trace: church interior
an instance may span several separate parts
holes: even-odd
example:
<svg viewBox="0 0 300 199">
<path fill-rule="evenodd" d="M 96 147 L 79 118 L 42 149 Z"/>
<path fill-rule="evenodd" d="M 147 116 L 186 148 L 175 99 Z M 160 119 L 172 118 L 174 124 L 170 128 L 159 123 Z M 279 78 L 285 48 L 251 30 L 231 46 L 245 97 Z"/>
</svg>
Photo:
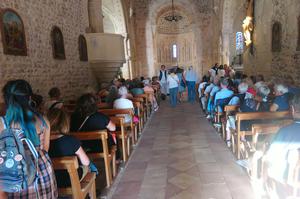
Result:
<svg viewBox="0 0 300 199">
<path fill-rule="evenodd" d="M 55 198 L 160 199 L 249 199 L 267 199 L 300 198 L 300 138 L 299 134 L 300 108 L 300 31 L 300 0 L 78 0 L 74 1 L 66 0 L 0 0 L 0 87 L 3 93 L 0 98 L 0 115 L 11 124 L 32 132 L 28 125 L 40 125 L 38 118 L 44 118 L 49 133 L 38 134 L 39 126 L 34 131 L 38 138 L 40 146 L 49 158 L 54 188 L 39 198 Z M 2 141 L 1 132 L 5 132 L 5 123 L 0 124 L 0 198 L 35 198 L 34 194 L 26 197 L 17 194 L 8 192 L 2 182 L 3 169 L 12 169 L 14 162 L 11 166 Z M 64 136 L 69 136 L 61 150 L 66 153 L 68 146 L 70 154 L 57 156 L 59 146 Z M 68 175 L 68 186 L 62 185 L 57 177 L 62 170 Z M 275 149 L 276 139 L 284 139 L 285 147 Z M 22 157 L 15 155 L 15 164 L 23 164 Z M 18 88 L 25 89 L 30 94 L 17 92 Z M 93 124 L 91 119 L 98 128 L 87 128 L 88 124 Z M 67 124 L 59 123 L 65 115 Z M 279 169 L 285 169 L 279 180 Z M 254 110 L 241 110 L 244 105 Z M 231 104 L 234 97 L 240 102 Z M 275 161 L 272 168 L 267 161 Z M 278 175 L 271 175 L 275 168 Z M 266 104 L 267 108 L 263 111 L 262 104 Z M 284 99 L 288 105 L 284 109 Z"/>
</svg>

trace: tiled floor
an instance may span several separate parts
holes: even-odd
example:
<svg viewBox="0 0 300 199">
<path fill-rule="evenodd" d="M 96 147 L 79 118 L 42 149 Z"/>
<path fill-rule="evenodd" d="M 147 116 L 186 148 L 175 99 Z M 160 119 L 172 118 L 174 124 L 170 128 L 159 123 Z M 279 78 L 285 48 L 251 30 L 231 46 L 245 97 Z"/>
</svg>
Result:
<svg viewBox="0 0 300 199">
<path fill-rule="evenodd" d="M 197 103 L 193 105 L 185 103 L 180 105 L 175 109 L 170 108 L 167 104 L 163 104 L 160 109 L 152 118 L 145 130 L 139 144 L 127 165 L 123 174 L 112 197 L 114 199 L 220 199 L 251 199 L 255 198 L 248 178 L 245 172 L 235 163 L 235 159 L 220 137 L 210 125 L 200 110 Z"/>
</svg>

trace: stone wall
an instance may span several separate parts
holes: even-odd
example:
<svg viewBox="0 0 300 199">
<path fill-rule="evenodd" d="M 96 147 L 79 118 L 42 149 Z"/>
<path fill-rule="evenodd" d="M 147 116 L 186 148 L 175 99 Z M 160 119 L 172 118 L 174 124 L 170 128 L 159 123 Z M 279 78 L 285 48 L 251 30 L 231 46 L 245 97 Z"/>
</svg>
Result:
<svg viewBox="0 0 300 199">
<path fill-rule="evenodd" d="M 54 86 L 58 86 L 61 90 L 64 99 L 73 99 L 83 93 L 87 86 L 96 88 L 97 84 L 95 79 L 90 70 L 87 62 L 82 62 L 79 60 L 78 43 L 78 36 L 85 33 L 88 24 L 87 0 L 72 1 L 60 0 L 46 1 L 28 0 L 24 1 L 14 0 L 2 0 L 0 3 L 0 9 L 9 8 L 14 9 L 21 17 L 24 23 L 27 48 L 27 56 L 20 56 L 4 55 L 3 52 L 2 42 L 0 42 L 0 87 L 2 88 L 7 80 L 18 78 L 22 78 L 30 82 L 35 92 L 42 94 L 45 98 L 49 89 Z M 52 49 L 50 33 L 54 25 L 58 26 L 62 31 L 64 38 L 66 60 L 57 60 L 52 57 Z"/>
<path fill-rule="evenodd" d="M 271 79 L 276 80 L 284 80 L 290 76 L 295 80 L 298 85 L 300 85 L 300 51 L 296 50 L 297 46 L 298 30 L 297 20 L 300 15 L 300 1 L 294 0 L 287 0 L 283 1 L 279 0 L 266 0 L 264 1 L 255 1 L 255 8 L 254 12 L 255 18 L 255 27 L 253 36 L 254 48 L 254 53 L 250 54 L 250 49 L 246 49 L 243 58 L 244 71 L 249 75 L 264 74 L 269 81 Z M 246 13 L 245 8 L 244 1 L 239 2 L 232 0 L 225 0 L 225 6 L 227 2 L 227 8 L 224 6 L 223 12 L 231 13 L 231 15 L 235 22 L 231 25 L 232 22 L 228 21 L 223 21 L 223 27 L 231 27 L 228 32 L 231 32 L 234 38 L 236 31 L 241 31 L 242 20 L 241 16 L 245 17 Z M 280 52 L 272 52 L 272 26 L 276 20 L 282 24 L 282 46 Z M 230 48 L 230 56 L 228 59 L 232 60 L 233 56 L 235 53 L 235 39 L 229 39 L 228 41 Z"/>
</svg>

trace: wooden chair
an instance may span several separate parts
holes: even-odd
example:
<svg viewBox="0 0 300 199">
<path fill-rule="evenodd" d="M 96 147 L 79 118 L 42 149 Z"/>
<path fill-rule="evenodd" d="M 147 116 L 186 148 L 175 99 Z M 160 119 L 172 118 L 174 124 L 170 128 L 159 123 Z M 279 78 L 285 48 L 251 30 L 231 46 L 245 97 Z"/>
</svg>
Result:
<svg viewBox="0 0 300 199">
<path fill-rule="evenodd" d="M 95 182 L 96 174 L 94 173 L 87 173 L 85 177 L 80 181 L 77 170 L 79 167 L 78 161 L 76 156 L 72 156 L 70 157 L 53 158 L 51 159 L 52 161 L 54 170 L 66 170 L 69 174 L 71 183 L 71 187 L 63 188 L 58 188 L 59 197 L 60 196 L 67 196 L 72 195 L 73 199 L 85 199 L 88 193 L 90 199 L 96 199 L 96 189 Z"/>
<path fill-rule="evenodd" d="M 99 113 L 100 112 L 108 116 L 115 116 L 126 115 L 130 115 L 131 117 L 131 122 L 129 123 L 124 123 L 125 128 L 130 128 L 134 136 L 133 144 L 135 144 L 137 140 L 137 128 L 133 121 L 134 113 L 135 112 L 131 109 L 99 109 Z"/>
<path fill-rule="evenodd" d="M 101 102 L 102 103 L 97 103 L 97 107 L 100 109 L 110 109 L 111 107 L 111 105 L 107 103 Z"/>
<path fill-rule="evenodd" d="M 125 130 L 124 121 L 124 116 L 120 116 L 116 117 L 110 117 L 111 120 L 118 128 L 119 126 L 120 130 L 116 131 L 117 137 L 121 142 L 122 148 L 123 160 L 125 163 L 128 159 L 129 154 L 130 156 L 130 140 L 131 138 L 133 143 L 134 141 L 134 137 L 132 133 Z"/>
<path fill-rule="evenodd" d="M 92 153 L 87 152 L 88 156 L 92 159 L 104 159 L 107 188 L 108 186 L 109 188 L 112 183 L 113 174 L 116 174 L 116 148 L 114 147 L 109 151 L 107 142 L 108 138 L 108 135 L 106 130 L 100 130 L 102 131 L 86 132 L 71 132 L 71 135 L 82 141 L 97 140 L 99 140 L 99 145 L 101 145 L 102 146 L 103 152 L 90 152 Z M 113 168 L 113 173 L 111 167 L 111 163 Z"/>
<path fill-rule="evenodd" d="M 252 129 L 248 131 L 241 131 L 241 123 L 242 121 L 251 120 L 261 120 L 265 122 L 268 121 L 284 119 L 291 119 L 292 115 L 290 111 L 284 111 L 282 112 L 240 112 L 236 114 L 236 131 L 232 134 L 233 152 L 236 148 L 237 158 L 240 159 L 241 157 L 241 137 L 244 136 L 251 136 L 252 134 Z"/>
</svg>

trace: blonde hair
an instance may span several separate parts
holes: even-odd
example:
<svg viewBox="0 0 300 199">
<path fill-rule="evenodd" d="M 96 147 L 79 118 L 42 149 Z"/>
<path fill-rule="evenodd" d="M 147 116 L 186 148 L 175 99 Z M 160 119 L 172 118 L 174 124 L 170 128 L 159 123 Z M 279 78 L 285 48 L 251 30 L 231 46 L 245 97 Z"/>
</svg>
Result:
<svg viewBox="0 0 300 199">
<path fill-rule="evenodd" d="M 54 108 L 50 110 L 49 111 L 47 114 L 48 119 L 50 123 L 51 131 L 52 132 L 61 133 L 65 134 L 69 133 L 70 127 L 70 121 L 69 117 L 67 113 L 61 109 L 55 108 Z"/>
</svg>

